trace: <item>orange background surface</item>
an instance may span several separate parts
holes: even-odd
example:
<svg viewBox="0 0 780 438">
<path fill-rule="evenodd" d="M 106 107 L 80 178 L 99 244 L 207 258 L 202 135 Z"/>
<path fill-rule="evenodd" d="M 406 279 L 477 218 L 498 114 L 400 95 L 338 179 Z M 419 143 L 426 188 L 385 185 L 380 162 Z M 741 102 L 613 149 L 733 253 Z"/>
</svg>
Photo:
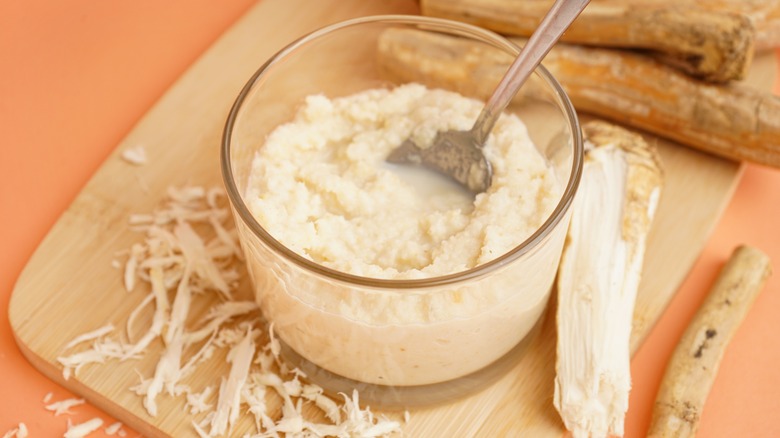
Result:
<svg viewBox="0 0 780 438">
<path fill-rule="evenodd" d="M 15 345 L 7 317 L 8 303 L 15 280 L 45 234 L 120 140 L 187 67 L 223 32 L 253 4 L 254 0 L 168 0 L 71 0 L 66 2 L 0 0 L 0 255 L 0 435 L 24 421 L 33 437 L 61 436 L 66 427 L 66 416 L 55 417 L 43 408 L 43 396 L 52 391 L 55 400 L 76 396 L 45 378 L 27 363 Z M 662 318 L 632 362 L 633 386 L 625 436 L 643 437 L 649 423 L 653 401 L 667 361 L 675 345 L 731 250 L 740 243 L 753 244 L 768 253 L 777 266 L 780 261 L 780 171 L 748 165 L 727 211 L 686 280 Z M 780 437 L 780 273 L 772 277 L 730 345 L 705 408 L 699 437 Z M 86 404 L 73 409 L 72 421 L 79 422 L 99 415 L 110 425 L 114 420 Z"/>
</svg>

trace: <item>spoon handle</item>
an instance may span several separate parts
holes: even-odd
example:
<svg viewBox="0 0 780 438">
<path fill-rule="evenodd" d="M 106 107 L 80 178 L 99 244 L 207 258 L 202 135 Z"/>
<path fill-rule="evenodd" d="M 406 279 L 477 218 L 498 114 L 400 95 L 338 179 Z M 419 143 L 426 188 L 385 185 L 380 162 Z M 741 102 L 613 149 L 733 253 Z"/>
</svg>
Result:
<svg viewBox="0 0 780 438">
<path fill-rule="evenodd" d="M 515 60 L 511 65 L 487 102 L 471 130 L 480 146 L 484 144 L 498 117 L 533 71 L 565 31 L 588 4 L 590 0 L 556 0 Z"/>
</svg>

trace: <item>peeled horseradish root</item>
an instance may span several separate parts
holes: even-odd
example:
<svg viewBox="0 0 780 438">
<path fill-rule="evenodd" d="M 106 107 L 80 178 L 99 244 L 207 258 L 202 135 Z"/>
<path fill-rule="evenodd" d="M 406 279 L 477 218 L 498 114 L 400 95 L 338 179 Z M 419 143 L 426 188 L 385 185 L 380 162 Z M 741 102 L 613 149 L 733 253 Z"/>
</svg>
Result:
<svg viewBox="0 0 780 438">
<path fill-rule="evenodd" d="M 741 245 L 734 250 L 702 304 L 686 329 L 669 361 L 656 399 L 648 438 L 681 438 L 694 437 L 697 432 L 703 409 L 728 344 L 746 316 L 771 273 L 772 269 L 769 257 L 758 249 L 747 245 Z"/>
<path fill-rule="evenodd" d="M 566 427 L 576 437 L 622 435 L 630 385 L 630 358 L 629 343 L 635 300 L 640 278 L 647 238 L 658 202 L 663 178 L 657 151 L 639 135 L 606 123 L 594 121 L 583 125 L 586 142 L 585 164 L 579 189 L 572 206 L 572 218 L 558 273 L 557 356 L 554 403 Z"/>
</svg>

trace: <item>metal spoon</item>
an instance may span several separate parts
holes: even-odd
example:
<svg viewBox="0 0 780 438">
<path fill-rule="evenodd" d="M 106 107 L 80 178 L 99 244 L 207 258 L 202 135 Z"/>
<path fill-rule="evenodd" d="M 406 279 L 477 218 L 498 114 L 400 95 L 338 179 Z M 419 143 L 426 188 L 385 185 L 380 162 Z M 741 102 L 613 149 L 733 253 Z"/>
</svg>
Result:
<svg viewBox="0 0 780 438">
<path fill-rule="evenodd" d="M 407 140 L 389 154 L 387 161 L 392 163 L 407 164 L 419 164 L 449 176 L 475 194 L 483 192 L 490 187 L 492 179 L 492 168 L 482 152 L 482 148 L 499 115 L 506 107 L 518 90 L 565 31 L 591 0 L 556 0 L 495 89 L 470 131 L 444 131 L 437 134 L 431 146 L 422 149 L 411 140 Z"/>
</svg>

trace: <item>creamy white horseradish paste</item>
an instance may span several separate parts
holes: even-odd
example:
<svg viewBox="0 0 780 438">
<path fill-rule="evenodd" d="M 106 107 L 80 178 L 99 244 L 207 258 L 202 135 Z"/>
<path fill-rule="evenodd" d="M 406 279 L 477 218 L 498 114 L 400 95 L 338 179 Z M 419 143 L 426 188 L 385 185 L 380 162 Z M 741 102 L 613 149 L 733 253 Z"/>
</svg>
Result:
<svg viewBox="0 0 780 438">
<path fill-rule="evenodd" d="M 332 100 L 321 95 L 309 96 L 292 121 L 273 130 L 254 158 L 245 198 L 254 217 L 273 237 L 297 253 L 321 265 L 360 276 L 387 279 L 414 279 L 452 274 L 478 266 L 504 254 L 524 241 L 549 217 L 563 190 L 554 172 L 534 146 L 522 121 L 514 115 L 501 115 L 483 149 L 494 170 L 491 188 L 473 198 L 428 169 L 414 170 L 384 162 L 390 151 L 409 138 L 421 146 L 429 145 L 438 131 L 470 129 L 484 103 L 450 92 L 411 83 L 392 89 L 375 89 Z M 257 298 L 281 339 L 305 358 L 334 373 L 365 382 L 393 385 L 415 385 L 446 381 L 479 369 L 509 351 L 531 329 L 546 303 L 566 229 L 558 226 L 541 246 L 520 262 L 498 269 L 486 277 L 421 291 L 364 289 L 319 278 L 302 279 L 300 271 L 273 275 L 276 279 L 257 287 Z M 262 264 L 272 260 L 260 253 L 250 270 L 271 274 Z"/>
</svg>

